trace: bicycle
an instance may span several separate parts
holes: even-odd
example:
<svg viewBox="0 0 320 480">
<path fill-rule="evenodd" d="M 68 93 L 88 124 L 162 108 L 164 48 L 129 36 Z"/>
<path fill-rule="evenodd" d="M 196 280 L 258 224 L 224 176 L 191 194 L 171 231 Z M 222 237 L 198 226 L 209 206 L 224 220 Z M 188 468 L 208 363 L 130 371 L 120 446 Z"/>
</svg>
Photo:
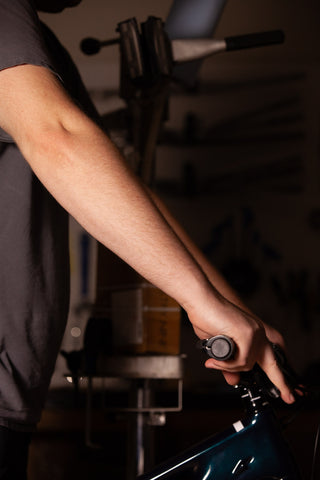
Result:
<svg viewBox="0 0 320 480">
<path fill-rule="evenodd" d="M 236 387 L 245 405 L 246 415 L 224 431 L 210 437 L 163 463 L 151 471 L 138 477 L 139 480 L 183 480 L 229 480 L 233 479 L 250 480 L 303 480 L 283 433 L 281 422 L 277 417 L 269 399 L 279 398 L 279 392 L 259 366 L 255 365 L 252 371 L 243 373 L 240 382 Z M 307 396 L 307 390 L 301 384 L 297 376 L 290 367 L 283 352 L 278 346 L 273 344 L 274 353 L 288 383 L 294 390 L 300 392 L 297 396 L 298 401 Z M 218 346 L 218 356 L 214 354 L 214 337 L 201 344 L 210 356 L 222 359 L 221 351 Z M 222 343 L 230 341 L 219 336 L 220 345 L 232 355 L 233 347 Z M 313 463 L 312 480 L 315 480 L 315 463 L 317 444 L 316 439 Z"/>
</svg>

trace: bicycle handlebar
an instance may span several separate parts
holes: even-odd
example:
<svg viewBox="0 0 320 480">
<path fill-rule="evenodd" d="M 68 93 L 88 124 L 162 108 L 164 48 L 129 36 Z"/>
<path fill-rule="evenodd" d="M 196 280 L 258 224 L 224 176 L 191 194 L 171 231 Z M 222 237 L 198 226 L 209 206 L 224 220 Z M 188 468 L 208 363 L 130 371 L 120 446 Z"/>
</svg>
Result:
<svg viewBox="0 0 320 480">
<path fill-rule="evenodd" d="M 283 43 L 285 38 L 283 30 L 275 30 L 271 31 L 226 37 L 225 39 L 177 39 L 171 41 L 174 62 L 178 63 L 184 63 L 204 58 L 217 53 L 265 46 Z"/>
<path fill-rule="evenodd" d="M 283 43 L 285 38 L 283 31 L 279 30 L 274 30 L 272 31 L 262 32 L 242 35 L 238 36 L 231 36 L 225 38 L 226 46 L 226 51 L 245 49 Z"/>
<path fill-rule="evenodd" d="M 237 348 L 234 342 L 230 337 L 223 335 L 219 335 L 206 339 L 197 341 L 197 347 L 203 349 L 208 356 L 215 359 L 215 360 L 226 361 L 233 357 Z M 240 380 L 240 384 L 250 389 L 256 385 L 261 392 L 265 393 L 269 397 L 276 398 L 280 397 L 280 393 L 273 383 L 269 379 L 265 373 L 258 364 L 255 364 L 252 370 L 245 372 L 241 372 Z M 272 343 L 271 344 L 277 363 L 285 378 L 286 382 L 293 392 L 294 392 L 297 387 L 303 396 L 306 392 L 305 387 L 301 385 L 301 380 L 289 363 L 286 357 L 285 353 L 279 345 Z"/>
<path fill-rule="evenodd" d="M 230 337 L 223 335 L 217 335 L 207 339 L 198 341 L 197 347 L 204 349 L 209 357 L 213 358 L 220 361 L 226 361 L 230 359 L 234 355 L 236 347 L 234 341 Z"/>
</svg>

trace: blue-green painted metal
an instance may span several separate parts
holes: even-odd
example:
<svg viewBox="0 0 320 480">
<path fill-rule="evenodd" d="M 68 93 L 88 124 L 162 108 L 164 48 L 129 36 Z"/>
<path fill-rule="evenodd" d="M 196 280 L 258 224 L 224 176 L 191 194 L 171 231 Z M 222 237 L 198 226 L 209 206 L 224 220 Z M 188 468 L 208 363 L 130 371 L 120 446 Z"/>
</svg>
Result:
<svg viewBox="0 0 320 480">
<path fill-rule="evenodd" d="M 151 473 L 140 476 L 138 480 L 169 480 L 256 480 L 302 480 L 291 453 L 281 431 L 279 423 L 268 404 L 253 409 L 248 416 L 225 431 L 209 438 L 197 445 L 157 467 Z"/>
</svg>

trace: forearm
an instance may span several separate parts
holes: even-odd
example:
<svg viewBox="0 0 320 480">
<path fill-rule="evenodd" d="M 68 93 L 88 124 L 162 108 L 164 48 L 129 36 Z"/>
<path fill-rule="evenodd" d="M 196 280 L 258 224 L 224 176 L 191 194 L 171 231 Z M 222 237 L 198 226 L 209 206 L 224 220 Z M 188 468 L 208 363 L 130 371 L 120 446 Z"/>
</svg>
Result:
<svg viewBox="0 0 320 480">
<path fill-rule="evenodd" d="M 39 142 L 25 151 L 25 155 L 36 174 L 61 205 L 72 215 L 98 240 L 113 251 L 146 278 L 185 306 L 195 298 L 200 299 L 200 291 L 207 289 L 207 280 L 190 254 L 165 220 L 139 181 L 126 166 L 118 151 L 99 129 L 85 120 L 84 130 L 54 132 L 54 136 L 47 133 L 44 147 L 39 149 Z"/>
<path fill-rule="evenodd" d="M 209 281 L 222 296 L 230 302 L 237 306 L 244 311 L 255 317 L 255 315 L 247 305 L 242 300 L 238 294 L 230 285 L 224 277 L 207 258 L 200 249 L 194 242 L 174 216 L 173 216 L 159 196 L 157 195 L 147 187 L 146 187 L 153 200 L 167 221 L 197 262 L 207 277 Z M 262 322 L 268 338 L 271 342 L 279 344 L 285 349 L 285 343 L 283 338 L 279 331 L 274 328 L 266 322 Z"/>
<path fill-rule="evenodd" d="M 168 224 L 138 179 L 129 169 L 119 152 L 110 140 L 71 100 L 53 75 L 44 68 L 25 65 L 1 72 L 0 92 L 1 96 L 0 111 L 0 125 L 14 138 L 22 153 L 39 179 L 63 207 L 98 240 L 113 251 L 146 278 L 186 307 L 195 308 L 210 291 L 210 296 L 218 297 L 195 260 Z"/>
</svg>

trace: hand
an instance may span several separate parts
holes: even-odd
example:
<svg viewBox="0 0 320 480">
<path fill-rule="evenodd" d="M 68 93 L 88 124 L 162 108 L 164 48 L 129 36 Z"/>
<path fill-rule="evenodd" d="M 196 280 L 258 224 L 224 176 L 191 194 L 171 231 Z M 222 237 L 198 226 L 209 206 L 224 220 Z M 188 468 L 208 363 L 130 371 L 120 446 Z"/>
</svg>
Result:
<svg viewBox="0 0 320 480">
<path fill-rule="evenodd" d="M 284 342 L 281 334 L 270 326 L 264 323 L 257 317 L 243 310 L 225 299 L 223 299 L 210 315 L 206 317 L 206 321 L 201 321 L 197 314 L 189 316 L 197 335 L 202 339 L 210 337 L 219 334 L 227 335 L 233 339 L 237 347 L 236 353 L 234 358 L 225 362 L 216 360 L 211 358 L 206 361 L 205 367 L 221 370 L 227 382 L 232 385 L 239 383 L 240 373 L 238 372 L 251 370 L 256 362 L 258 363 L 281 393 L 282 399 L 287 403 L 294 403 L 294 397 L 286 383 L 283 375 L 277 364 L 272 347 L 270 342 L 277 343 L 284 349 Z"/>
</svg>

